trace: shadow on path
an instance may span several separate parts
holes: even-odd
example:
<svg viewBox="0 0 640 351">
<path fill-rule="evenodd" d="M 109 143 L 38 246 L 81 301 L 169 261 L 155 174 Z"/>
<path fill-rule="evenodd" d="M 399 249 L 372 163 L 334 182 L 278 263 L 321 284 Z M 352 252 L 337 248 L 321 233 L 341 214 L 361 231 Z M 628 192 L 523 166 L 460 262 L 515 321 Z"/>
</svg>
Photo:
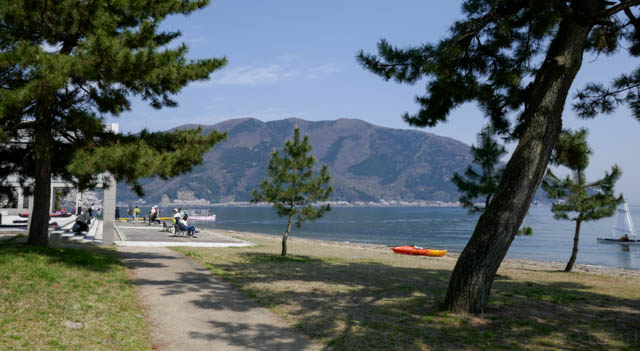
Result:
<svg viewBox="0 0 640 351">
<path fill-rule="evenodd" d="M 152 326 L 152 336 L 156 345 L 167 345 L 168 349 L 211 350 L 316 350 L 320 348 L 270 311 L 261 307 L 242 293 L 213 277 L 208 270 L 178 253 L 165 248 L 119 248 L 125 266 L 131 270 L 133 276 L 131 281 L 137 287 L 141 303 L 147 310 L 147 314 Z"/>
</svg>

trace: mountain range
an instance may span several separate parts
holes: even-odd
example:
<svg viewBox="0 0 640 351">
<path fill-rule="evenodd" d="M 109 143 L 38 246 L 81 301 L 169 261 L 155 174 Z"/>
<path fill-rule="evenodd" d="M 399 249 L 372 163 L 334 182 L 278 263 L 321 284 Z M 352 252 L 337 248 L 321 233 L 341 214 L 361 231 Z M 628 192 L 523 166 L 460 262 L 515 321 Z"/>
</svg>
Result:
<svg viewBox="0 0 640 351">
<path fill-rule="evenodd" d="M 154 179 L 143 180 L 147 202 L 165 202 L 201 200 L 215 203 L 249 201 L 252 192 L 265 177 L 268 163 L 273 150 L 282 148 L 285 140 L 292 138 L 294 126 L 300 128 L 301 134 L 309 136 L 318 165 L 328 165 L 335 191 L 331 201 L 377 201 L 388 200 L 411 201 L 456 201 L 459 197 L 456 187 L 449 181 L 455 171 L 462 173 L 472 160 L 469 146 L 457 140 L 420 131 L 395 129 L 376 126 L 358 119 L 341 119 L 330 121 L 307 121 L 295 118 L 266 122 L 251 118 L 229 120 L 213 125 L 182 125 L 175 129 L 202 127 L 204 134 L 214 130 L 228 133 L 228 139 L 220 143 L 205 155 L 203 165 L 195 167 L 192 172 L 168 180 Z M 118 201 L 129 201 L 138 199 L 125 184 L 118 184 Z"/>
</svg>

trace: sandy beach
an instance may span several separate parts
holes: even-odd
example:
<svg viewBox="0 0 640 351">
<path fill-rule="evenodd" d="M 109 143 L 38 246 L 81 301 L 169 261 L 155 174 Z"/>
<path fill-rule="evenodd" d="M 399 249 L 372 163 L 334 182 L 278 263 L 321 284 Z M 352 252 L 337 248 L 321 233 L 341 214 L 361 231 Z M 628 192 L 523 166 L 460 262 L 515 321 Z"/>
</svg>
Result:
<svg viewBox="0 0 640 351">
<path fill-rule="evenodd" d="M 401 257 L 403 256 L 395 254 L 390 250 L 391 246 L 349 242 L 339 242 L 333 241 L 302 238 L 296 238 L 295 234 L 288 239 L 290 244 L 302 244 L 315 247 L 318 255 L 337 254 L 332 248 L 357 249 L 362 252 L 352 251 L 353 257 L 370 258 L 381 257 L 379 255 Z M 501 269 L 510 269 L 544 271 L 563 271 L 567 262 L 557 262 L 541 261 L 521 259 L 511 259 L 507 258 L 502 262 Z M 640 277 L 640 270 L 635 270 L 595 265 L 575 264 L 573 268 L 573 272 L 593 273 L 606 275 L 629 276 Z M 215 230 L 223 234 L 251 241 L 260 240 L 281 241 L 281 236 L 277 235 L 242 232 L 226 230 Z M 447 252 L 446 256 L 441 258 L 437 258 L 438 262 L 443 263 L 453 268 L 459 256 L 459 253 L 451 252 Z"/>
</svg>

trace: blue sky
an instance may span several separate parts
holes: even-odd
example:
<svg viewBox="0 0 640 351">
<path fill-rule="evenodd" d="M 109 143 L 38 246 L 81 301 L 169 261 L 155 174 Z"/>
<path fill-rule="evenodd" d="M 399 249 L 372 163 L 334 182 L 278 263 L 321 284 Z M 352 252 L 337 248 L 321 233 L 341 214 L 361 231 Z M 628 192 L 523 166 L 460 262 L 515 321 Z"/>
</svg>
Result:
<svg viewBox="0 0 640 351">
<path fill-rule="evenodd" d="M 424 94 L 424 81 L 412 86 L 388 82 L 365 70 L 355 61 L 358 50 L 375 53 L 376 43 L 382 38 L 399 47 L 435 41 L 444 36 L 455 19 L 461 18 L 460 1 L 383 0 L 317 1 L 291 0 L 213 0 L 208 7 L 187 17 L 177 16 L 166 19 L 162 28 L 182 31 L 182 40 L 190 47 L 189 58 L 226 57 L 229 61 L 227 67 L 214 73 L 209 81 L 193 83 L 176 96 L 179 106 L 157 111 L 140 102 L 134 103 L 133 110 L 116 118 L 122 132 L 136 132 L 142 129 L 163 130 L 187 123 L 214 124 L 231 118 L 252 117 L 265 121 L 293 117 L 309 120 L 332 120 L 340 118 L 358 118 L 380 126 L 410 129 L 401 119 L 401 113 L 417 111 L 414 96 Z M 640 204 L 640 170 L 635 153 L 640 149 L 640 124 L 624 108 L 613 114 L 586 121 L 576 119 L 572 110 L 567 108 L 564 115 L 565 127 L 574 128 L 586 127 L 590 130 L 589 143 L 595 151 L 587 175 L 592 178 L 599 177 L 616 162 L 624 172 L 617 189 L 625 193 L 631 204 Z M 424 131 L 455 138 L 468 144 L 475 142 L 475 135 L 486 122 L 478 108 L 473 104 L 466 104 L 451 113 L 448 123 Z M 573 91 L 591 81 L 609 81 L 618 74 L 636 68 L 631 59 L 622 54 L 612 57 L 585 57 L 583 68 L 574 83 Z"/>
</svg>

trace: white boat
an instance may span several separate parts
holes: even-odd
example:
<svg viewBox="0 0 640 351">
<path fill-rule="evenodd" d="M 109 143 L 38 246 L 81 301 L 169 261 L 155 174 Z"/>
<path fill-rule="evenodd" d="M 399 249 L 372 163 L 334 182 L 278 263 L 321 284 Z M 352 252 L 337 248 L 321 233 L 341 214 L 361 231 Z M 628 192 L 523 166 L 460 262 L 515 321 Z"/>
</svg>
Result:
<svg viewBox="0 0 640 351">
<path fill-rule="evenodd" d="M 188 220 L 201 221 L 216 221 L 216 215 L 209 209 L 193 209 L 195 210 L 190 210 L 188 213 Z"/>
<path fill-rule="evenodd" d="M 598 243 L 609 244 L 632 245 L 640 245 L 640 241 L 637 236 L 628 205 L 624 199 L 621 205 L 617 208 L 616 215 L 610 238 L 597 238 Z"/>
</svg>

